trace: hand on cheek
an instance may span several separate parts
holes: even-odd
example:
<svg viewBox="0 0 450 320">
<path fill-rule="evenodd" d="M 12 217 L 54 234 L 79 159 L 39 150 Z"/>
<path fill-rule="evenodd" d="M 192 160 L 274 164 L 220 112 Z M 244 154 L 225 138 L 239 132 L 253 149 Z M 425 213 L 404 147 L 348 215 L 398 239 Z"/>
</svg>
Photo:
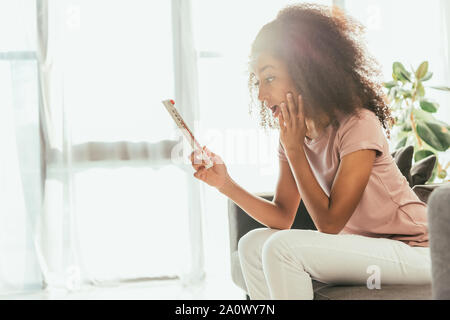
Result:
<svg viewBox="0 0 450 320">
<path fill-rule="evenodd" d="M 281 112 L 278 117 L 280 126 L 280 139 L 286 152 L 297 150 L 303 147 L 303 143 L 306 133 L 306 127 L 303 110 L 303 103 L 301 95 L 299 95 L 297 104 L 294 100 L 292 94 L 288 93 L 286 98 L 287 104 L 283 102 L 280 106 Z"/>
</svg>

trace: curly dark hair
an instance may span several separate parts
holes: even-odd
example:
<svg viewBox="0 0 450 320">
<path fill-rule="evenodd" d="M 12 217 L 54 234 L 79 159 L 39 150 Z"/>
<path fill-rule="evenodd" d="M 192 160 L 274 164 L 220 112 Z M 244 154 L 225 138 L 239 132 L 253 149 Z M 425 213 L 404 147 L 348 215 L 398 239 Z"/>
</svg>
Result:
<svg viewBox="0 0 450 320">
<path fill-rule="evenodd" d="M 332 124 L 336 125 L 336 112 L 346 115 L 355 113 L 357 109 L 361 107 L 373 111 L 379 119 L 388 136 L 393 122 L 388 105 L 387 97 L 382 88 L 380 64 L 368 52 L 364 36 L 365 27 L 360 23 L 337 7 L 306 3 L 286 6 L 278 14 L 276 19 L 264 25 L 257 35 L 251 47 L 248 84 L 250 93 L 250 115 L 252 111 L 252 104 L 260 108 L 261 127 L 279 128 L 278 119 L 274 119 L 271 113 L 259 102 L 255 103 L 255 93 L 258 89 L 255 83 L 256 79 L 253 70 L 255 59 L 260 53 L 267 53 L 285 63 L 295 86 L 303 98 L 305 116 L 314 120 L 324 113 L 332 120 Z"/>
</svg>

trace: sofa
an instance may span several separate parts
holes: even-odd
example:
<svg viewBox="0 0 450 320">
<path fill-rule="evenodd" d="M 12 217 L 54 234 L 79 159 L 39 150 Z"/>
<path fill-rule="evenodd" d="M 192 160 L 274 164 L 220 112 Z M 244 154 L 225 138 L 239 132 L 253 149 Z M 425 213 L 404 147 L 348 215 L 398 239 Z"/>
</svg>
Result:
<svg viewBox="0 0 450 320">
<path fill-rule="evenodd" d="M 447 227 L 450 231 L 450 223 L 448 219 L 450 215 L 448 202 L 450 189 L 450 184 L 437 184 L 429 185 L 425 184 L 431 175 L 436 161 L 435 155 L 428 157 L 412 165 L 413 146 L 408 146 L 395 151 L 392 155 L 398 167 L 420 199 L 427 204 L 429 199 L 434 202 L 428 205 L 429 215 L 433 217 L 430 221 L 430 233 L 438 229 L 434 235 L 429 235 L 433 239 L 442 239 L 442 232 L 447 237 L 440 222 L 444 215 L 447 220 Z M 398 300 L 428 300 L 434 297 L 442 297 L 442 293 L 436 294 L 432 292 L 432 285 L 384 285 L 381 290 L 368 289 L 366 285 L 330 285 L 313 280 L 314 300 Z M 238 249 L 238 243 L 240 238 L 253 229 L 266 227 L 247 214 L 229 198 L 228 203 L 228 210 L 230 245 L 231 271 L 232 281 L 245 292 L 247 299 L 249 299 L 239 260 Z M 293 224 L 291 228 L 296 229 L 317 230 L 302 200 L 301 201 Z M 439 274 L 437 281 L 449 276 L 448 271 L 440 271 L 450 264 L 449 255 L 446 251 L 445 259 L 439 263 L 438 271 L 433 270 L 433 274 Z M 444 247 L 439 240 L 434 240 L 435 250 L 431 254 L 433 258 L 438 259 L 450 243 L 447 239 Z M 261 193 L 257 195 L 267 200 L 272 201 L 274 193 Z M 436 197 L 430 197 L 434 191 L 444 188 L 444 192 L 438 191 Z M 439 289 L 439 292 L 444 291 L 448 292 L 448 289 Z M 430 238 L 430 253 L 432 248 Z"/>
<path fill-rule="evenodd" d="M 450 182 L 442 186 L 438 187 L 430 196 L 428 204 L 428 217 L 430 237 L 430 253 L 432 265 L 432 298 L 439 300 L 450 300 L 450 219 Z"/>
</svg>

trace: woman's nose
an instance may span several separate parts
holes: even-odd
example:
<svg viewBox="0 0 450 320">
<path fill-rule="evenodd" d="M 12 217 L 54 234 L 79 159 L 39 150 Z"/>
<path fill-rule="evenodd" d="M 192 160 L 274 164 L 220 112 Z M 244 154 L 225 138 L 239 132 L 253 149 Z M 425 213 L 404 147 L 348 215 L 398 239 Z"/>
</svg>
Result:
<svg viewBox="0 0 450 320">
<path fill-rule="evenodd" d="M 266 100 L 268 100 L 267 97 L 267 95 L 260 89 L 258 94 L 258 98 L 262 103 Z"/>
</svg>

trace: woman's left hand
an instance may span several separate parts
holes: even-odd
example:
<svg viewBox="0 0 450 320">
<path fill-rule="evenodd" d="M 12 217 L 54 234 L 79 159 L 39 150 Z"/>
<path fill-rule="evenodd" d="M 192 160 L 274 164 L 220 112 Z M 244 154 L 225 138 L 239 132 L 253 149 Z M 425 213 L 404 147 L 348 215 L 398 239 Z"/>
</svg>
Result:
<svg viewBox="0 0 450 320">
<path fill-rule="evenodd" d="M 291 93 L 287 93 L 287 107 L 285 103 L 280 104 L 281 112 L 279 115 L 280 131 L 280 139 L 286 153 L 292 152 L 293 151 L 300 150 L 303 146 L 307 128 L 306 126 L 303 109 L 303 101 L 301 95 L 298 96 L 298 103 L 296 104 Z"/>
</svg>

